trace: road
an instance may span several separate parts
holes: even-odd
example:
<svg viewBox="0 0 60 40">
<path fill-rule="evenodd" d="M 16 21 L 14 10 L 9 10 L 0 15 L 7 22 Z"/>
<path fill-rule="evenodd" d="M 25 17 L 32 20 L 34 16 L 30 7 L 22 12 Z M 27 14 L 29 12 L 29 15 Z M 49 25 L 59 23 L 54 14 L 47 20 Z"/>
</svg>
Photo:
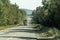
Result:
<svg viewBox="0 0 60 40">
<path fill-rule="evenodd" d="M 37 40 L 38 34 L 37 36 L 38 32 L 37 34 L 37 29 L 33 29 L 31 25 L 30 26 L 31 18 L 32 17 L 28 16 L 27 21 L 27 26 L 19 26 L 7 29 L 1 32 L 0 33 L 0 40 Z"/>
<path fill-rule="evenodd" d="M 37 29 L 33 29 L 32 27 L 26 26 L 18 26 L 20 27 L 15 27 L 4 30 L 6 31 L 0 32 L 0 40 L 37 40 L 37 31 L 36 33 Z"/>
</svg>

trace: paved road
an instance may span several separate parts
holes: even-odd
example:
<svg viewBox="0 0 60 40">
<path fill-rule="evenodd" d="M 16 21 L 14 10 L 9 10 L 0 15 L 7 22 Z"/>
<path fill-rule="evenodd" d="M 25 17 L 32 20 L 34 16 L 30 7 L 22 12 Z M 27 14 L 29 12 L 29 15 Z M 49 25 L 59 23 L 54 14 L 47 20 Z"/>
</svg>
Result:
<svg viewBox="0 0 60 40">
<path fill-rule="evenodd" d="M 3 32 L 0 32 L 0 40 L 37 40 L 37 32 L 36 31 L 38 30 L 31 28 L 33 27 L 23 26 L 18 26 L 20 27 L 16 27 L 10 28 L 8 29 Z"/>
</svg>

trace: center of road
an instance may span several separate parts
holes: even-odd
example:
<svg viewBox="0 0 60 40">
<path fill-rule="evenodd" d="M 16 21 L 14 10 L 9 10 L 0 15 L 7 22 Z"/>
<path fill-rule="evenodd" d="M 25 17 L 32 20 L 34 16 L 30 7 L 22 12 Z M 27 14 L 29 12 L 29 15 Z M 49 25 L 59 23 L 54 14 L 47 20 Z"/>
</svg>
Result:
<svg viewBox="0 0 60 40">
<path fill-rule="evenodd" d="M 6 31 L 2 33 L 0 33 L 0 40 L 37 40 L 37 32 L 36 31 L 38 30 L 31 28 L 33 27 L 23 26 L 18 26 L 20 27 L 16 27 L 10 28 Z"/>
</svg>

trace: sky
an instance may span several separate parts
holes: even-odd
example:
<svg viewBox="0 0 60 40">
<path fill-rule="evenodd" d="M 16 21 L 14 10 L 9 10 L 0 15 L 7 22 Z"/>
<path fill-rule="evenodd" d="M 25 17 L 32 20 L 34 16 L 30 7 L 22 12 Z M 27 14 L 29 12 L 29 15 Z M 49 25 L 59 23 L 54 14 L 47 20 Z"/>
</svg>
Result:
<svg viewBox="0 0 60 40">
<path fill-rule="evenodd" d="M 41 4 L 42 0 L 10 0 L 12 4 L 15 4 L 16 3 L 19 7 L 20 8 L 28 9 L 33 10 L 37 8 L 35 7 L 42 6 L 42 2 Z"/>
</svg>

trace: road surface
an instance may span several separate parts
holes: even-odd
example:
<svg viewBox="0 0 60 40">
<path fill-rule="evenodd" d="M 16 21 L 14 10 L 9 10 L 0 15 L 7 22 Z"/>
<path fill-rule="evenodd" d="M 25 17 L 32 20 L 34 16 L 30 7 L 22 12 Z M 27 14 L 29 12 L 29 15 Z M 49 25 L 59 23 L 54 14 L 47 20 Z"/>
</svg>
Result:
<svg viewBox="0 0 60 40">
<path fill-rule="evenodd" d="M 18 26 L 20 27 L 16 27 L 10 28 L 2 32 L 0 32 L 0 40 L 37 40 L 37 32 L 36 31 L 38 30 L 31 28 L 33 27 L 23 26 Z"/>
<path fill-rule="evenodd" d="M 37 31 L 37 29 L 33 29 L 31 25 L 30 26 L 31 18 L 32 17 L 28 16 L 27 21 L 28 21 L 27 24 L 29 26 L 19 26 L 7 29 L 1 32 L 0 33 L 0 40 L 37 40 L 38 35 L 36 34 L 39 34 L 35 31 Z"/>
</svg>

